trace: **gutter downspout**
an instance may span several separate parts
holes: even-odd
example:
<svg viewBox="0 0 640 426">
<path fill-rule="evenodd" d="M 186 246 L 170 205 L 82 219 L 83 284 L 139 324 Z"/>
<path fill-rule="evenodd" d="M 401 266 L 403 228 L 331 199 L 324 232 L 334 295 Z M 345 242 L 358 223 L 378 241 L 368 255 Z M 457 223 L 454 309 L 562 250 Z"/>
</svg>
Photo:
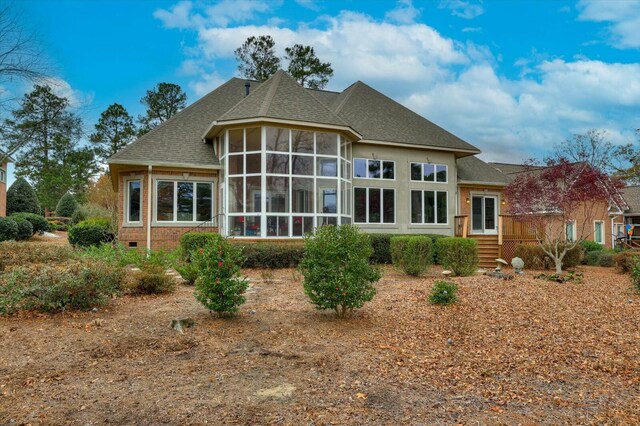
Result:
<svg viewBox="0 0 640 426">
<path fill-rule="evenodd" d="M 151 232 L 152 210 L 152 205 L 151 207 L 152 199 L 152 193 L 151 195 L 152 187 L 152 167 L 154 166 L 149 165 L 148 167 L 147 196 L 147 252 L 150 253 L 151 249 Z"/>
</svg>

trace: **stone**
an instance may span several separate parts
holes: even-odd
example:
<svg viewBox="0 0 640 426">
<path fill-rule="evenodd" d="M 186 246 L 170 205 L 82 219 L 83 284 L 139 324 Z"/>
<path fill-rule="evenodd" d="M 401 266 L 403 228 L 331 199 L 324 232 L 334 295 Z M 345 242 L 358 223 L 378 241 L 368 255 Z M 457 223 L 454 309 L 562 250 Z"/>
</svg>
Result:
<svg viewBox="0 0 640 426">
<path fill-rule="evenodd" d="M 173 319 L 171 322 L 171 328 L 182 333 L 183 333 L 185 328 L 190 328 L 195 326 L 195 322 L 192 318 L 188 317 L 187 318 Z"/>
<path fill-rule="evenodd" d="M 92 312 L 95 313 L 99 312 L 98 311 L 98 309 L 99 308 L 96 307 L 92 308 Z"/>
<path fill-rule="evenodd" d="M 442 273 L 442 275 L 448 278 L 449 277 L 452 275 L 452 271 L 447 270 L 443 270 Z"/>
<path fill-rule="evenodd" d="M 513 275 L 504 273 L 499 270 L 495 270 L 490 272 L 487 272 L 483 275 L 489 276 L 500 279 L 507 280 L 511 280 L 513 279 Z"/>
<path fill-rule="evenodd" d="M 503 259 L 499 258 L 495 259 L 495 261 L 500 265 L 507 266 L 509 265 L 508 262 Z"/>
<path fill-rule="evenodd" d="M 512 260 L 511 265 L 513 266 L 515 273 L 519 274 L 523 274 L 524 265 L 525 265 L 523 260 L 522 259 L 518 257 L 514 257 Z"/>
<path fill-rule="evenodd" d="M 248 312 L 253 315 L 256 314 L 256 310 L 253 310 L 253 309 Z"/>
<path fill-rule="evenodd" d="M 277 399 L 289 397 L 292 395 L 296 388 L 289 384 L 284 384 L 271 388 L 267 388 L 258 390 L 255 394 L 256 396 L 264 398 L 279 398 Z"/>
<path fill-rule="evenodd" d="M 447 341 L 447 345 L 452 345 L 454 342 L 452 338 L 448 338 Z"/>
</svg>

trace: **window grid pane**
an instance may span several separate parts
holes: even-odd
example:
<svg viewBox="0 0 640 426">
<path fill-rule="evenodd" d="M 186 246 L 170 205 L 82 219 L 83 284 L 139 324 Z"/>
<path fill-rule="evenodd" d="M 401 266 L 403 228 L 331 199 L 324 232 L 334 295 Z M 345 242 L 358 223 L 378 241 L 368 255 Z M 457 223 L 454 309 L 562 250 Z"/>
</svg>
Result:
<svg viewBox="0 0 640 426">
<path fill-rule="evenodd" d="M 141 180 L 133 180 L 129 182 L 129 194 L 128 217 L 128 222 L 140 222 L 141 204 Z"/>
<path fill-rule="evenodd" d="M 174 221 L 174 213 L 173 209 L 174 205 L 174 182 L 170 181 L 158 181 L 157 186 L 157 197 L 156 216 L 158 221 Z"/>
</svg>

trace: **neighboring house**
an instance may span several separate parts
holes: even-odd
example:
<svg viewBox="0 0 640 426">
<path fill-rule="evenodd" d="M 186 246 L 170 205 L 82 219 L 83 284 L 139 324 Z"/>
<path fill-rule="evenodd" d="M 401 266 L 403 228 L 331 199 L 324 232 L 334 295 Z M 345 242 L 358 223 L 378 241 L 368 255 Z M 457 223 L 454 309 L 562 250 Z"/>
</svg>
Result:
<svg viewBox="0 0 640 426">
<path fill-rule="evenodd" d="M 629 211 L 630 207 L 626 200 L 627 197 L 625 193 L 616 189 L 614 185 L 606 185 L 609 189 L 610 195 L 609 201 L 595 206 L 589 219 L 592 223 L 586 224 L 585 217 L 581 216 L 576 217 L 569 221 L 565 226 L 565 232 L 567 240 L 575 241 L 578 239 L 584 239 L 597 242 L 607 247 L 614 247 L 616 238 L 624 233 L 624 215 Z M 506 176 L 509 182 L 522 173 L 536 173 L 546 167 L 534 167 L 520 164 L 498 163 L 490 163 L 490 165 L 494 167 Z M 581 227 L 584 223 L 585 227 Z"/>
<path fill-rule="evenodd" d="M 629 209 L 624 212 L 624 224 L 630 224 L 640 225 L 640 186 L 629 186 L 622 189 L 622 194 L 627 203 L 628 203 Z"/>
<path fill-rule="evenodd" d="M 341 92 L 305 89 L 284 71 L 279 71 L 263 83 L 233 78 L 114 155 L 108 160 L 119 199 L 119 240 L 131 247 L 173 247 L 182 234 L 197 227 L 216 230 L 227 236 L 249 239 L 274 239 L 299 238 L 319 225 L 354 223 L 370 233 L 433 233 L 453 235 L 458 216 L 475 208 L 483 216 L 474 215 L 468 234 L 490 235 L 495 246 L 498 232 L 496 226 L 502 203 L 501 189 L 509 180 L 475 156 L 480 150 L 359 81 Z"/>
<path fill-rule="evenodd" d="M 6 203 L 7 181 L 8 163 L 13 162 L 13 159 L 1 151 L 0 152 L 0 217 L 6 216 Z"/>
</svg>

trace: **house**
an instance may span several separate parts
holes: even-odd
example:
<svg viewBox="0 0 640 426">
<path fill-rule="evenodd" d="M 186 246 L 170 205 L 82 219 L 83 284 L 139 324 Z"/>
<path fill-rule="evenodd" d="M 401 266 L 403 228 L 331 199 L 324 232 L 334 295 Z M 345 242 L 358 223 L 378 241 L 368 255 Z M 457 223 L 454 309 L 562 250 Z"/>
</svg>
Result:
<svg viewBox="0 0 640 426">
<path fill-rule="evenodd" d="M 6 199 L 7 187 L 7 183 L 8 163 L 13 162 L 13 159 L 0 150 L 0 217 L 6 216 L 7 209 Z"/>
<path fill-rule="evenodd" d="M 263 82 L 232 78 L 164 123 L 114 154 L 108 161 L 119 202 L 119 240 L 129 247 L 172 248 L 177 244 L 181 235 L 189 231 L 208 230 L 239 239 L 295 239 L 323 224 L 355 224 L 369 233 L 416 234 L 431 233 L 475 238 L 479 241 L 481 265 L 491 265 L 498 256 L 510 259 L 519 243 L 535 243 L 535 236 L 507 212 L 507 201 L 503 196 L 503 189 L 517 174 L 532 171 L 521 164 L 486 163 L 478 158 L 479 149 L 359 81 L 340 92 L 306 89 L 282 70 Z M 579 236 L 575 225 L 566 224 L 567 239 L 585 237 L 613 247 L 615 236 L 623 232 L 624 214 L 631 211 L 623 197 L 616 193 L 599 211 L 591 232 Z"/>
</svg>

